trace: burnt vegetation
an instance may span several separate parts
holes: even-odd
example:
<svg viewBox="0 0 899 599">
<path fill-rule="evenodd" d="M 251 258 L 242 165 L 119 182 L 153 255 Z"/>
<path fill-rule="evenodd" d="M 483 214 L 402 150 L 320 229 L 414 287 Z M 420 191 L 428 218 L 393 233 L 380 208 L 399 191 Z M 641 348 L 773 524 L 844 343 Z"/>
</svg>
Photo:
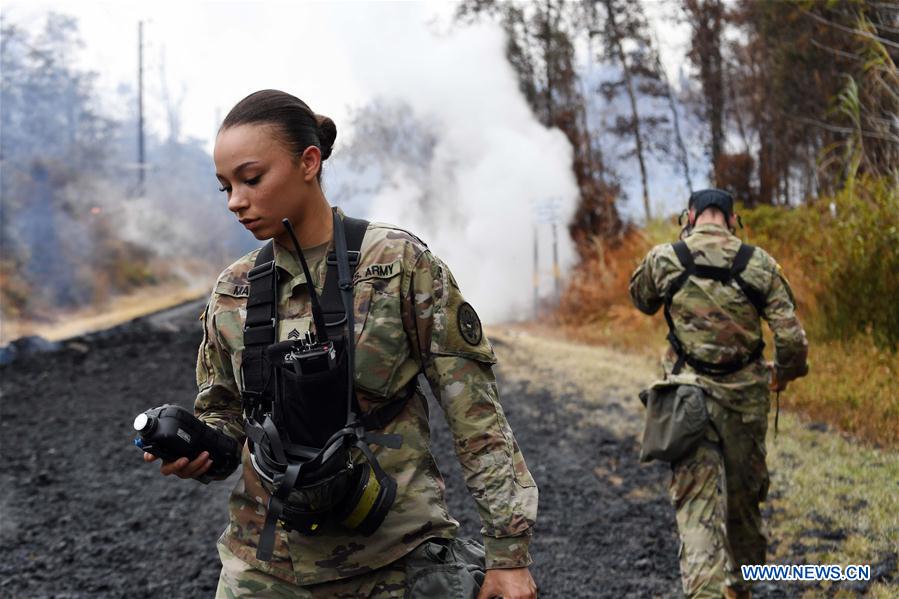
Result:
<svg viewBox="0 0 899 599">
<path fill-rule="evenodd" d="M 87 305 L 102 306 L 109 297 L 158 282 L 183 280 L 187 273 L 220 268 L 221 262 L 249 246 L 216 197 L 209 156 L 198 140 L 180 138 L 176 101 L 167 91 L 160 101 L 168 110 L 168 134 L 147 136 L 147 162 L 138 165 L 134 156 L 137 145 L 136 99 L 133 90 L 123 85 L 116 97 L 101 97 L 97 87 L 97 75 L 75 66 L 82 43 L 75 19 L 51 12 L 39 31 L 30 31 L 4 20 L 0 37 L 0 222 L 0 292 L 3 318 L 49 318 L 60 310 Z M 138 170 L 145 170 L 144 186 L 138 186 Z M 191 225 L 199 220 L 209 225 L 200 230 Z M 172 258 L 177 256 L 179 264 L 172 268 Z"/>
<path fill-rule="evenodd" d="M 899 53 L 899 9 L 887 2 L 805 0 L 801 2 L 688 0 L 655 5 L 626 0 L 507 2 L 468 0 L 457 6 L 456 27 L 489 20 L 506 32 L 506 56 L 536 120 L 563 132 L 573 148 L 571 167 L 579 194 L 568 228 L 582 263 L 595 259 L 597 244 L 616 245 L 636 223 L 660 216 L 701 181 L 732 191 L 745 206 L 792 206 L 812 204 L 867 176 L 899 184 L 899 103 L 896 58 Z M 195 259 L 190 268 L 222 264 L 251 244 L 222 208 L 209 172 L 209 158 L 199 142 L 182 136 L 179 113 L 186 91 L 175 93 L 165 84 L 165 64 L 155 65 L 160 79 L 156 101 L 165 115 L 166 131 L 149 136 L 145 163 L 135 163 L 137 121 L 135 91 L 123 85 L 115 98 L 100 99 L 95 74 L 74 66 L 82 42 L 75 19 L 50 13 L 40 31 L 28 31 L 12 22 L 3 22 L 0 117 L 3 133 L 0 142 L 2 232 L 0 268 L 4 317 L 42 317 L 61 307 L 103 303 L 108 296 L 184 275 L 186 259 Z M 365 165 L 364 176 L 339 181 L 335 196 L 360 196 L 407 175 L 421 187 L 453 185 L 433 169 L 429 152 L 438 129 L 420 116 L 408 122 L 409 108 L 383 99 L 356 108 L 353 126 L 362 133 L 347 154 Z M 669 22 L 689 28 L 687 56 L 665 56 L 658 30 Z M 676 81 L 671 81 L 663 63 L 681 64 Z M 187 225 L 198 220 L 208 223 L 200 236 Z M 381 141 L 375 151 L 365 147 L 366 139 Z M 146 183 L 136 183 L 142 169 Z"/>
</svg>

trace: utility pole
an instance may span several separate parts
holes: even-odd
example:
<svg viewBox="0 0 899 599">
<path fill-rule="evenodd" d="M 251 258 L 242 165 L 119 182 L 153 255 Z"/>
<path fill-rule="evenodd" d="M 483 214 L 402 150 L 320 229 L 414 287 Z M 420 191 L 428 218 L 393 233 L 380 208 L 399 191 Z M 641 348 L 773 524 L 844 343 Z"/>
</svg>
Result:
<svg viewBox="0 0 899 599">
<path fill-rule="evenodd" d="M 539 273 L 538 238 L 540 225 L 547 224 L 551 225 L 552 245 L 552 269 L 553 285 L 555 304 L 559 303 L 561 295 L 561 271 L 559 263 L 558 246 L 558 229 L 560 202 L 559 198 L 551 198 L 538 202 L 535 207 L 534 244 L 534 312 L 536 316 L 538 312 L 539 302 Z"/>
<path fill-rule="evenodd" d="M 534 318 L 536 319 L 538 315 L 539 299 L 539 271 L 538 248 L 538 228 L 535 223 L 533 230 L 534 235 L 533 240 L 533 298 Z"/>
<path fill-rule="evenodd" d="M 143 21 L 138 21 L 138 91 L 137 95 L 138 105 L 137 128 L 138 126 L 138 157 L 137 161 L 138 175 L 137 197 L 143 197 L 145 186 L 145 156 L 144 133 L 143 110 Z"/>
<path fill-rule="evenodd" d="M 561 274 L 558 255 L 558 228 L 560 205 L 560 200 L 557 198 L 550 198 L 541 202 L 538 208 L 538 213 L 540 222 L 550 225 L 551 229 L 552 243 L 552 265 L 554 296 L 556 303 L 559 303 L 561 292 Z"/>
<path fill-rule="evenodd" d="M 552 224 L 552 246 L 553 268 L 555 299 L 557 305 L 560 300 L 560 279 L 561 275 L 558 258 L 558 253 L 557 218 L 554 210 Z"/>
</svg>

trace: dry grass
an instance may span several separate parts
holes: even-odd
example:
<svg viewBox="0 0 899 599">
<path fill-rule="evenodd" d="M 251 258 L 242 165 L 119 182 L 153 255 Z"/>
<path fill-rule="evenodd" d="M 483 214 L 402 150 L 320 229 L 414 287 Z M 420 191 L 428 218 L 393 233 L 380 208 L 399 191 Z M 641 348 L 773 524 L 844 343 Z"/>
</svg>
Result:
<svg viewBox="0 0 899 599">
<path fill-rule="evenodd" d="M 610 315 L 609 311 L 629 304 L 627 289 L 630 274 L 652 245 L 651 237 L 636 229 L 629 229 L 621 239 L 615 240 L 614 244 L 595 240 L 593 258 L 583 262 L 576 267 L 570 278 L 570 282 L 561 299 L 558 319 L 561 324 L 577 326 L 596 323 L 617 317 L 629 318 L 624 311 Z"/>
<path fill-rule="evenodd" d="M 557 323 L 570 339 L 648 355 L 658 355 L 662 346 L 659 340 L 664 338 L 664 321 L 660 314 L 650 319 L 632 307 L 628 293 L 629 276 L 652 246 L 676 235 L 677 229 L 669 223 L 654 223 L 648 230 L 631 229 L 612 245 L 596 241 L 594 258 L 577 266 L 563 295 L 556 316 Z"/>
<path fill-rule="evenodd" d="M 826 422 L 857 437 L 884 447 L 899 448 L 899 394 L 896 384 L 899 379 L 899 354 L 878 348 L 869 337 L 857 337 L 849 341 L 835 341 L 810 344 L 810 375 L 790 385 L 783 397 L 786 408 L 808 415 L 813 420 Z"/>
</svg>

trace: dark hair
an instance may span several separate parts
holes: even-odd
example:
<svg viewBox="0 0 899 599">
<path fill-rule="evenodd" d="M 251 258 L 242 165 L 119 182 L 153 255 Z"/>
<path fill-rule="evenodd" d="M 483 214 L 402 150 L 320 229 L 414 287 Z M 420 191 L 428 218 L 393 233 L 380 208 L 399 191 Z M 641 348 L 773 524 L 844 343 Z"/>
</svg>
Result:
<svg viewBox="0 0 899 599">
<path fill-rule="evenodd" d="M 316 146 L 321 151 L 321 161 L 325 160 L 332 154 L 332 147 L 337 135 L 336 125 L 330 118 L 316 114 L 301 99 L 282 91 L 269 89 L 255 92 L 244 98 L 233 107 L 222 123 L 220 131 L 231 127 L 245 124 L 264 123 L 273 125 L 282 141 L 297 159 L 308 146 Z M 321 180 L 321 167 L 316 177 Z"/>
</svg>

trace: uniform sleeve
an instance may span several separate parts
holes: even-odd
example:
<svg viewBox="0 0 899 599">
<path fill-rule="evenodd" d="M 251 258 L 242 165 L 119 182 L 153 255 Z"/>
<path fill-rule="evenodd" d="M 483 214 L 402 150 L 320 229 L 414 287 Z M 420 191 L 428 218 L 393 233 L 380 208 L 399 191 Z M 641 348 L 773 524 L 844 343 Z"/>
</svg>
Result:
<svg viewBox="0 0 899 599">
<path fill-rule="evenodd" d="M 239 391 L 234 375 L 230 356 L 221 343 L 215 329 L 215 305 L 216 297 L 214 293 L 201 318 L 204 329 L 203 341 L 199 349 L 196 370 L 198 392 L 194 406 L 196 416 L 207 424 L 220 430 L 232 437 L 242 445 L 245 438 L 242 409 Z"/>
<path fill-rule="evenodd" d="M 441 261 L 426 251 L 417 262 L 412 274 L 411 293 L 417 340 L 426 378 L 443 410 L 454 440 L 454 445 L 470 494 L 475 500 L 482 524 L 488 569 L 526 567 L 532 562 L 528 548 L 537 513 L 538 491 L 501 407 L 492 367 L 496 359 L 475 312 L 463 298 L 450 272 Z"/>
<path fill-rule="evenodd" d="M 792 293 L 780 267 L 772 260 L 776 270 L 768 293 L 763 317 L 768 323 L 773 333 L 775 345 L 775 363 L 778 380 L 787 382 L 806 375 L 808 371 L 807 359 L 808 345 L 806 335 L 796 314 Z"/>
<path fill-rule="evenodd" d="M 629 291 L 635 307 L 645 314 L 651 315 L 656 313 L 662 305 L 664 300 L 657 287 L 654 277 L 653 268 L 656 251 L 652 250 L 630 276 Z"/>
</svg>

